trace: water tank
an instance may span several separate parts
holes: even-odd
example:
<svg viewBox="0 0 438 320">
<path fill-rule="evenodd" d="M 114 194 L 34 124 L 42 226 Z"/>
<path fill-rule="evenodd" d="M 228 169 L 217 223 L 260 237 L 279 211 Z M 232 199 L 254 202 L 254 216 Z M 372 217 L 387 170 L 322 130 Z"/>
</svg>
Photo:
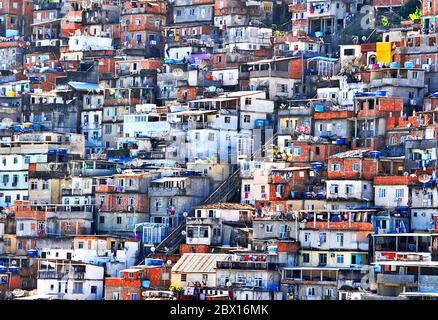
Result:
<svg viewBox="0 0 438 320">
<path fill-rule="evenodd" d="M 35 257 L 38 257 L 38 251 L 34 249 L 29 250 L 27 252 L 27 256 L 29 257 L 33 257 L 31 258 Z"/>
<path fill-rule="evenodd" d="M 311 166 L 312 170 L 317 171 L 322 169 L 324 165 L 322 164 L 324 163 L 318 162 L 314 162 L 316 163 L 312 163 Z"/>
<path fill-rule="evenodd" d="M 412 61 L 408 61 L 404 63 L 404 67 L 407 68 L 411 69 L 414 68 L 414 63 Z"/>
<path fill-rule="evenodd" d="M 336 139 L 336 144 L 339 145 L 345 145 L 346 143 L 346 139 L 342 138 L 338 138 L 340 139 Z"/>
<path fill-rule="evenodd" d="M 387 95 L 387 91 L 383 90 L 380 90 L 376 92 L 377 97 L 378 96 L 385 97 Z"/>
<path fill-rule="evenodd" d="M 381 152 L 379 151 L 371 151 L 370 153 L 370 157 L 373 158 L 380 158 L 381 154 Z"/>
<path fill-rule="evenodd" d="M 324 106 L 320 104 L 316 104 L 315 107 L 315 112 L 324 112 Z"/>
<path fill-rule="evenodd" d="M 399 68 L 400 67 L 400 63 L 398 62 L 391 62 L 390 64 L 390 68 Z"/>
</svg>

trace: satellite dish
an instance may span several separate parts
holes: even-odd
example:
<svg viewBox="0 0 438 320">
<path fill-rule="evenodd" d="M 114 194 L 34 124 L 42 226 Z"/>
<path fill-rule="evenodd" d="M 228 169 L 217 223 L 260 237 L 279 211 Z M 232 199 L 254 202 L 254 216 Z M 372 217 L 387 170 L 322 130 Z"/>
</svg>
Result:
<svg viewBox="0 0 438 320">
<path fill-rule="evenodd" d="M 419 182 L 424 183 L 426 183 L 430 181 L 431 180 L 431 176 L 430 176 L 426 174 L 421 174 L 418 178 Z"/>
<path fill-rule="evenodd" d="M 404 176 L 408 176 L 410 174 L 408 172 L 404 172 L 403 174 Z"/>
<path fill-rule="evenodd" d="M 155 252 L 156 248 L 154 246 L 150 248 L 151 253 L 152 252 Z"/>
<path fill-rule="evenodd" d="M 166 263 L 167 265 L 171 265 L 172 263 L 172 261 L 171 260 L 167 260 Z"/>
<path fill-rule="evenodd" d="M 185 211 L 183 214 L 184 217 L 187 217 L 188 215 L 187 211 L 186 213 Z"/>
<path fill-rule="evenodd" d="M 173 70 L 172 73 L 175 77 L 182 77 L 184 73 L 184 72 L 181 68 L 177 68 Z"/>
<path fill-rule="evenodd" d="M 12 125 L 13 121 L 12 119 L 8 118 L 4 118 L 1 123 L 5 125 L 5 126 L 9 126 Z"/>
<path fill-rule="evenodd" d="M 182 231 L 181 233 L 184 237 L 186 235 L 186 231 Z"/>
</svg>

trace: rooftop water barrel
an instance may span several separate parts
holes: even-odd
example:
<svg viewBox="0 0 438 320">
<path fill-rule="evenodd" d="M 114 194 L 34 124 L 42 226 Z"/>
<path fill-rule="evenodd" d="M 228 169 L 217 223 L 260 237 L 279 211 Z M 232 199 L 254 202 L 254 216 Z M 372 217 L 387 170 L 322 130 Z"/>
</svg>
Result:
<svg viewBox="0 0 438 320">
<path fill-rule="evenodd" d="M 319 37 L 317 38 L 322 37 L 323 37 L 324 33 L 320 31 L 316 31 L 318 32 L 315 32 L 315 37 Z"/>
<path fill-rule="evenodd" d="M 324 112 L 324 106 L 320 104 L 316 104 L 315 107 L 315 112 Z"/>
<path fill-rule="evenodd" d="M 308 199 L 312 198 L 312 193 L 310 192 L 305 192 L 304 194 L 304 198 Z"/>
<path fill-rule="evenodd" d="M 16 274 L 19 273 L 19 268 L 17 267 L 9 267 L 8 270 L 12 273 Z"/>
<path fill-rule="evenodd" d="M 268 246 L 267 248 L 268 254 L 276 254 L 277 252 L 277 246 Z"/>
<path fill-rule="evenodd" d="M 312 170 L 321 170 L 323 167 L 323 163 L 319 162 L 314 162 L 316 163 L 312 163 L 311 166 Z"/>
<path fill-rule="evenodd" d="M 324 193 L 317 193 L 316 198 L 319 199 L 324 199 L 325 197 Z"/>
<path fill-rule="evenodd" d="M 7 267 L 0 265 L 0 273 L 6 273 L 8 269 L 7 268 Z"/>
<path fill-rule="evenodd" d="M 344 145 L 346 144 L 346 140 L 343 138 L 338 138 L 340 139 L 336 139 L 336 144 L 339 145 Z"/>
<path fill-rule="evenodd" d="M 377 97 L 378 96 L 385 97 L 387 95 L 387 91 L 383 90 L 380 90 L 376 92 Z"/>
<path fill-rule="evenodd" d="M 370 157 L 373 158 L 380 158 L 381 154 L 381 152 L 379 151 L 371 151 L 370 153 Z"/>
<path fill-rule="evenodd" d="M 404 67 L 407 68 L 411 69 L 414 68 L 414 63 L 412 61 L 408 61 L 404 63 Z"/>
<path fill-rule="evenodd" d="M 27 250 L 27 256 L 30 257 L 38 257 L 38 251 L 34 249 L 29 249 L 31 250 Z"/>
</svg>

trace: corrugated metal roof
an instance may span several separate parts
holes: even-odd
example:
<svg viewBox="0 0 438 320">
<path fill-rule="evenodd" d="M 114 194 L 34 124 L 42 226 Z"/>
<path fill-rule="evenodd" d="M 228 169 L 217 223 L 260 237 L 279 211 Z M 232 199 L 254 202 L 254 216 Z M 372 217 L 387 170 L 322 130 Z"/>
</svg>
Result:
<svg viewBox="0 0 438 320">
<path fill-rule="evenodd" d="M 225 261 L 228 255 L 226 254 L 221 254 L 199 253 L 185 253 L 172 268 L 172 272 L 197 273 L 203 273 L 214 272 L 216 265 L 216 261 Z"/>
</svg>

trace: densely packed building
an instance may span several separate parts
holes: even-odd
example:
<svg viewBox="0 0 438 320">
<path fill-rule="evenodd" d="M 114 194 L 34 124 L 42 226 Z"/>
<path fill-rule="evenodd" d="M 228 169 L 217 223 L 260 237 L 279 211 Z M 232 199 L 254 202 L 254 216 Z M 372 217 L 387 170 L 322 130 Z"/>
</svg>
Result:
<svg viewBox="0 0 438 320">
<path fill-rule="evenodd" d="M 438 298 L 438 180 L 437 176 L 438 94 L 438 4 L 428 0 L 279 0 L 0 0 L 0 299 L 135 300 L 162 299 L 195 300 L 317 300 L 434 299 Z"/>
</svg>

